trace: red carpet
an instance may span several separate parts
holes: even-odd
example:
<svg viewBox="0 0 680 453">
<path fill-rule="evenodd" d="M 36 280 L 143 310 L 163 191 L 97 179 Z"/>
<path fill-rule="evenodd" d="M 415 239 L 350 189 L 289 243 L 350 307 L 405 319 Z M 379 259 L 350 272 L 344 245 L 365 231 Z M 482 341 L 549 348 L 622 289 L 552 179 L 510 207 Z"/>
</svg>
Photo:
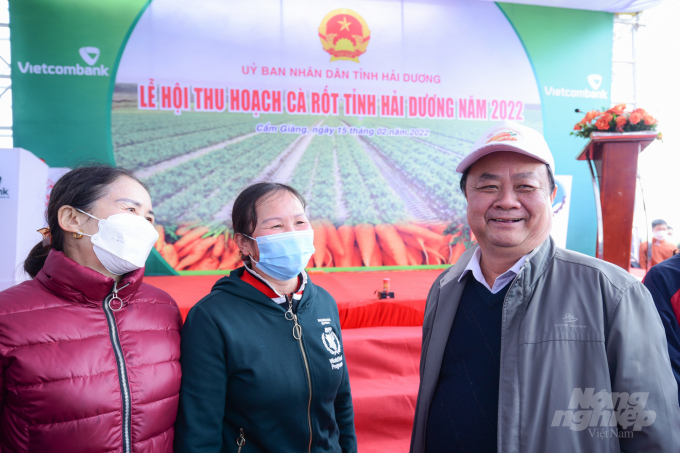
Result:
<svg viewBox="0 0 680 453">
<path fill-rule="evenodd" d="M 349 372 L 352 391 L 359 451 L 363 453 L 408 453 L 419 382 L 419 368 L 422 327 L 380 327 L 342 330 L 346 362 Z"/>
<path fill-rule="evenodd" d="M 324 288 L 334 297 L 338 305 L 342 329 L 384 326 L 422 326 L 426 298 L 432 283 L 443 270 L 421 270 L 416 271 L 341 272 L 313 274 L 309 276 L 315 284 Z M 177 302 L 184 318 L 192 306 L 210 292 L 211 287 L 222 276 L 173 276 L 153 277 L 147 276 L 144 281 L 168 292 Z M 391 289 L 395 294 L 395 299 L 378 300 L 375 291 L 381 290 L 384 277 L 390 278 Z"/>
</svg>

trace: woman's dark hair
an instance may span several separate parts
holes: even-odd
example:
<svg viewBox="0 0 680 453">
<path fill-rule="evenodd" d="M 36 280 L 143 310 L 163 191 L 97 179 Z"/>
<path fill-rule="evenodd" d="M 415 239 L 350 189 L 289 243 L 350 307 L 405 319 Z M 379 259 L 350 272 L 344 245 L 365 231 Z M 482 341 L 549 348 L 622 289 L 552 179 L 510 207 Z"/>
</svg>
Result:
<svg viewBox="0 0 680 453">
<path fill-rule="evenodd" d="M 257 225 L 257 216 L 256 207 L 270 197 L 281 192 L 288 192 L 297 198 L 305 209 L 306 201 L 302 195 L 294 188 L 285 184 L 270 182 L 264 182 L 251 185 L 242 190 L 237 197 L 234 203 L 232 211 L 232 222 L 234 234 L 240 233 L 251 237 Z M 242 257 L 245 262 L 250 263 L 250 257 Z"/>
<path fill-rule="evenodd" d="M 466 185 L 468 176 L 472 165 L 471 165 L 462 173 L 460 180 L 460 188 L 464 195 L 467 196 L 466 191 Z M 552 173 L 548 164 L 545 164 L 547 169 L 550 187 L 550 195 L 554 191 L 556 184 Z"/>
<path fill-rule="evenodd" d="M 52 188 L 46 213 L 46 219 L 51 235 L 51 244 L 44 247 L 42 241 L 33 247 L 24 263 L 24 269 L 33 279 L 42 268 L 51 248 L 63 252 L 65 235 L 58 222 L 58 211 L 63 206 L 70 206 L 87 212 L 91 209 L 93 204 L 107 194 L 110 185 L 122 176 L 126 176 L 138 182 L 148 190 L 146 186 L 128 169 L 103 165 L 90 165 L 76 168 L 63 175 Z"/>
</svg>

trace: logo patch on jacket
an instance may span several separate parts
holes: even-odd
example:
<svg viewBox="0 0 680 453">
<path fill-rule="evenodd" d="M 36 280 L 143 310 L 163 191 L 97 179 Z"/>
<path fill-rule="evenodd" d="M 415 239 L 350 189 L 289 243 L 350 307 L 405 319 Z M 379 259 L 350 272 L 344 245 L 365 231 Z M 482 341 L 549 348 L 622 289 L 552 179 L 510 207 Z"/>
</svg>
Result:
<svg viewBox="0 0 680 453">
<path fill-rule="evenodd" d="M 334 355 L 340 354 L 341 350 L 340 343 L 335 333 L 331 327 L 326 327 L 322 336 L 322 340 L 324 345 L 328 351 Z"/>
<path fill-rule="evenodd" d="M 574 322 L 578 320 L 579 319 L 569 313 L 567 313 L 562 319 L 566 322 L 570 322 L 568 323 Z"/>
<path fill-rule="evenodd" d="M 343 359 L 342 355 L 338 355 L 341 353 L 341 347 L 340 342 L 332 327 L 326 327 L 322 335 L 322 341 L 326 349 L 332 354 L 337 357 L 329 359 L 332 369 L 340 369 L 343 365 Z"/>
</svg>

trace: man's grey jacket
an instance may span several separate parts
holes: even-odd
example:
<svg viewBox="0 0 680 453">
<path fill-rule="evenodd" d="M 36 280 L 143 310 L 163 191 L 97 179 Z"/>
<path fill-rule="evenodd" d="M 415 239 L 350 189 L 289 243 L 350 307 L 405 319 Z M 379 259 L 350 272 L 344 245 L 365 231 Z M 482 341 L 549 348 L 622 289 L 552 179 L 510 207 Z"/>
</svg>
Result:
<svg viewBox="0 0 680 453">
<path fill-rule="evenodd" d="M 550 237 L 529 255 L 524 266 L 511 284 L 503 304 L 498 417 L 498 453 L 662 452 L 680 452 L 680 411 L 676 384 L 671 369 L 664 330 L 651 296 L 643 285 L 619 267 L 588 256 L 556 247 Z M 441 362 L 459 302 L 470 273 L 458 282 L 474 251 L 475 247 L 463 254 L 456 264 L 438 277 L 429 292 L 424 319 L 419 390 L 411 444 L 411 453 L 425 452 L 427 420 L 440 373 Z"/>
</svg>

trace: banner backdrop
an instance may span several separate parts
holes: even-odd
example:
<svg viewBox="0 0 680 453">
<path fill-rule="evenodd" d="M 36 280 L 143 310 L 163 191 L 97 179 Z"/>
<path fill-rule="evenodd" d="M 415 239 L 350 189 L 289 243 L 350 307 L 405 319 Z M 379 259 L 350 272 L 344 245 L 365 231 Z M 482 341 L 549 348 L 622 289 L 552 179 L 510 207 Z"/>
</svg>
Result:
<svg viewBox="0 0 680 453">
<path fill-rule="evenodd" d="M 455 260 L 466 244 L 465 203 L 454 168 L 488 126 L 507 118 L 543 132 L 555 156 L 558 175 L 569 175 L 571 197 L 579 207 L 560 230 L 569 247 L 592 254 L 595 227 L 592 194 L 588 192 L 587 168 L 574 162 L 580 143 L 568 138 L 574 108 L 587 109 L 609 105 L 612 14 L 474 1 L 348 1 L 256 0 L 247 2 L 156 0 L 152 2 L 58 2 L 31 0 L 11 3 L 15 143 L 36 153 L 52 166 L 72 166 L 92 159 L 129 167 L 149 186 L 158 222 L 166 233 L 157 248 L 165 258 L 149 264 L 158 271 L 227 268 L 237 264 L 230 236 L 231 206 L 240 189 L 253 182 L 272 181 L 293 185 L 306 197 L 319 242 L 311 265 L 328 266 L 443 264 Z M 209 246 L 197 261 L 186 260 L 190 248 L 171 247 L 192 229 Z M 513 139 L 499 135 L 489 140 Z"/>
</svg>

